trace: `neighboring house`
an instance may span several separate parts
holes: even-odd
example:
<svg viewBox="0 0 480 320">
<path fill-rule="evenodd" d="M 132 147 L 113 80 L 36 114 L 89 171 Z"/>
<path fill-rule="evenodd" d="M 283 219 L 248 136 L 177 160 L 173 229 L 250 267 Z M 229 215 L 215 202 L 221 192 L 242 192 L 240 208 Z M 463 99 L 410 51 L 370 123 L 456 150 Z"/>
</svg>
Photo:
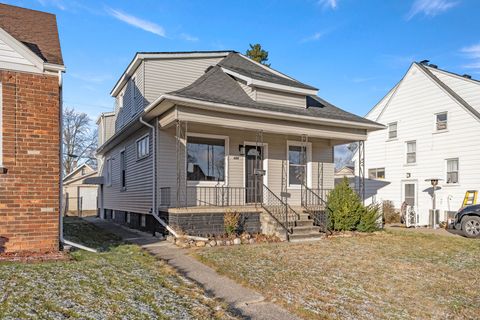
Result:
<svg viewBox="0 0 480 320">
<path fill-rule="evenodd" d="M 253 232 L 287 232 L 290 238 L 319 236 L 319 227 L 314 227 L 312 218 L 322 211 L 325 195 L 334 185 L 333 146 L 366 139 L 367 133 L 385 127 L 374 122 L 346 112 L 317 97 L 317 89 L 232 51 L 205 52 L 137 53 L 111 92 L 116 102 L 115 114 L 103 114 L 98 121 L 101 134 L 98 151 L 99 169 L 104 179 L 100 187 L 101 216 L 144 229 L 162 231 L 164 222 L 176 230 L 195 235 L 224 233 L 224 212 L 234 210 L 242 213 L 242 225 L 245 230 Z"/>
<path fill-rule="evenodd" d="M 336 185 L 342 182 L 345 177 L 348 178 L 350 187 L 355 190 L 356 189 L 355 176 L 355 171 L 354 166 L 351 166 L 347 165 L 335 171 L 335 185 Z"/>
<path fill-rule="evenodd" d="M 67 215 L 88 216 L 97 215 L 97 209 L 98 207 L 97 202 L 98 186 L 94 184 L 87 184 L 85 179 L 96 177 L 98 175 L 97 171 L 93 169 L 87 164 L 82 164 L 75 169 L 69 174 L 64 177 L 63 182 L 63 190 L 65 202 L 65 212 Z"/>
<path fill-rule="evenodd" d="M 58 251 L 59 239 L 60 177 L 61 158 L 60 151 L 62 73 L 65 69 L 63 63 L 55 15 L 8 5 L 0 4 L 0 237 L 4 238 L 4 244 L 0 247 L 0 251 Z"/>
<path fill-rule="evenodd" d="M 440 179 L 436 196 L 436 208 L 440 210 L 438 220 L 445 220 L 448 212 L 457 211 L 462 205 L 462 201 L 466 190 L 480 190 L 480 148 L 475 144 L 476 138 L 480 136 L 480 82 L 472 79 L 469 75 L 460 75 L 439 69 L 426 61 L 419 63 L 413 63 L 400 82 L 367 114 L 366 118 L 386 125 L 389 129 L 370 133 L 365 146 L 366 161 L 365 170 L 369 179 L 366 183 L 367 202 L 391 200 L 397 209 L 401 208 L 403 202 L 414 207 L 420 225 L 427 225 L 431 223 L 429 210 L 432 209 L 432 185 L 427 179 L 436 178 Z"/>
</svg>

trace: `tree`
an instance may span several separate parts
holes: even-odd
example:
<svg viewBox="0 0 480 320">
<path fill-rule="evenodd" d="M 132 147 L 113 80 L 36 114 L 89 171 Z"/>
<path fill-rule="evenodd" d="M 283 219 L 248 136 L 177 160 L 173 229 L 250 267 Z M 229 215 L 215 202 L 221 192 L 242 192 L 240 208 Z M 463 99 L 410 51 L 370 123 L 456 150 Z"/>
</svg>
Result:
<svg viewBox="0 0 480 320">
<path fill-rule="evenodd" d="M 95 154 L 97 146 L 97 130 L 91 126 L 91 120 L 86 113 L 78 112 L 72 108 L 65 108 L 63 116 L 63 169 L 65 174 L 69 174 L 80 164 L 86 163 L 96 168 L 96 163 Z"/>
<path fill-rule="evenodd" d="M 262 49 L 261 45 L 257 43 L 258 44 L 249 44 L 250 48 L 250 49 L 246 51 L 246 56 L 257 62 L 269 67 L 270 67 L 270 63 L 267 63 L 268 59 L 268 55 L 269 53 L 263 49 Z"/>
</svg>

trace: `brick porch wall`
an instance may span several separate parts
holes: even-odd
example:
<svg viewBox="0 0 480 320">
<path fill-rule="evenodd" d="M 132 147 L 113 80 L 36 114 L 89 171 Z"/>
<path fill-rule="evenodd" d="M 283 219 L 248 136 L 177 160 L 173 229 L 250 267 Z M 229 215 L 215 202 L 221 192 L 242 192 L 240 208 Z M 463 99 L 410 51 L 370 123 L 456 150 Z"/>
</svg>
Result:
<svg viewBox="0 0 480 320">
<path fill-rule="evenodd" d="M 2 83 L 3 99 L 3 163 L 8 170 L 8 174 L 0 174 L 0 240 L 0 252 L 31 251 L 41 252 L 58 250 L 59 240 L 59 217 L 60 149 L 59 140 L 60 126 L 59 89 L 57 76 L 41 75 L 4 71 L 0 70 L 0 79 Z"/>
</svg>

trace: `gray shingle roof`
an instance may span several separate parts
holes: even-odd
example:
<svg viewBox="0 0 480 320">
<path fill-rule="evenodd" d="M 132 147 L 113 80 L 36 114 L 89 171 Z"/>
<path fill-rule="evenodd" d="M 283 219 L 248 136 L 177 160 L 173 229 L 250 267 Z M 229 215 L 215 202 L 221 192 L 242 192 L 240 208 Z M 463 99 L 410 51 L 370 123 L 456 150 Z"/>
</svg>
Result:
<svg viewBox="0 0 480 320">
<path fill-rule="evenodd" d="M 307 108 L 293 107 L 262 103 L 252 100 L 232 77 L 226 74 L 217 66 L 213 66 L 203 75 L 192 84 L 182 89 L 170 93 L 171 95 L 205 101 L 216 103 L 220 103 L 261 110 L 314 117 L 319 118 L 358 122 L 360 123 L 378 125 L 377 123 L 350 113 L 336 107 L 324 100 L 316 96 L 307 97 Z"/>
<path fill-rule="evenodd" d="M 221 61 L 217 64 L 220 66 L 248 77 L 255 79 L 269 82 L 277 84 L 295 87 L 304 89 L 319 90 L 316 88 L 308 85 L 295 80 L 280 76 L 244 58 L 237 53 L 233 52 L 226 57 Z"/>
</svg>

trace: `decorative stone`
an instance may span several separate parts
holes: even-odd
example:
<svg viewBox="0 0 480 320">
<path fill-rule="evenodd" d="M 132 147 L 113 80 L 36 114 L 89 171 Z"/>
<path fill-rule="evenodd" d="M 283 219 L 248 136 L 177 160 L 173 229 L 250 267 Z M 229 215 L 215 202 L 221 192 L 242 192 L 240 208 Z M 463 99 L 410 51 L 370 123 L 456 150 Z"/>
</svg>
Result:
<svg viewBox="0 0 480 320">
<path fill-rule="evenodd" d="M 224 245 L 224 244 L 222 240 L 217 240 L 216 243 L 219 247 L 220 246 Z"/>
<path fill-rule="evenodd" d="M 209 243 L 209 245 L 213 247 L 217 245 L 217 241 L 213 240 L 212 239 Z"/>
<path fill-rule="evenodd" d="M 250 244 L 254 244 L 255 243 L 255 239 L 254 238 L 250 238 L 248 242 Z"/>
<path fill-rule="evenodd" d="M 226 246 L 230 246 L 231 245 L 231 241 L 230 240 L 226 240 L 225 243 Z"/>
<path fill-rule="evenodd" d="M 233 244 L 236 245 L 240 245 L 241 243 L 241 239 L 240 238 L 236 238 L 233 240 Z"/>
<path fill-rule="evenodd" d="M 204 247 L 206 246 L 206 242 L 204 241 L 197 241 L 195 244 L 196 247 Z"/>
</svg>

